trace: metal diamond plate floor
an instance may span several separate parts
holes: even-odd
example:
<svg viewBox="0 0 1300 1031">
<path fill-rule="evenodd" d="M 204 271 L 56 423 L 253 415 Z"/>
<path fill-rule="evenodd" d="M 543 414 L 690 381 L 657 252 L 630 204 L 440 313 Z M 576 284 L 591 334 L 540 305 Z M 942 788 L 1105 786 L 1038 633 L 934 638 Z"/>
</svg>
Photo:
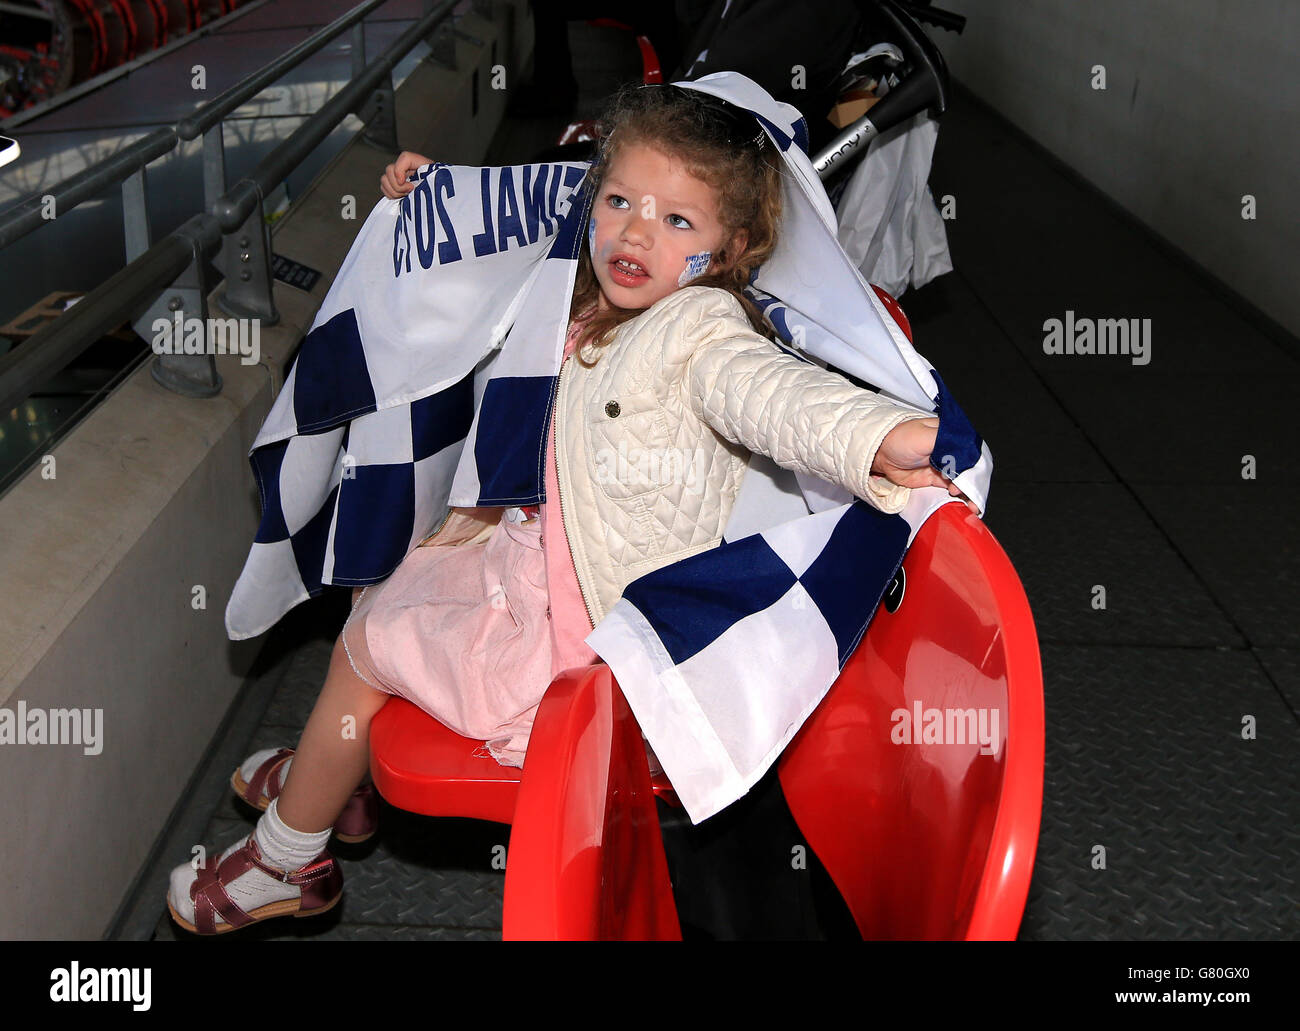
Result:
<svg viewBox="0 0 1300 1031">
<path fill-rule="evenodd" d="M 328 914 L 302 921 L 276 920 L 242 931 L 240 938 L 275 939 L 499 939 L 505 872 L 493 865 L 509 842 L 508 826 L 469 820 L 425 818 L 381 804 L 381 832 L 358 846 L 332 842 L 329 849 L 341 861 L 346 887 L 343 902 Z M 258 813 L 235 798 L 225 783 L 239 756 L 266 747 L 295 744 L 327 672 L 333 640 L 348 610 L 345 591 L 301 606 L 303 614 L 284 620 L 267 646 L 271 666 L 246 689 L 242 705 L 263 712 L 239 747 L 212 756 L 213 776 L 205 780 L 208 820 L 191 842 L 177 841 L 160 860 L 161 891 L 165 892 L 165 869 L 184 861 L 191 843 L 219 849 L 252 831 Z M 195 940 L 175 927 L 164 910 L 152 929 L 154 939 Z"/>
<path fill-rule="evenodd" d="M 1300 384 L 1297 343 L 1246 318 L 1186 265 L 962 91 L 942 123 L 931 182 L 935 196 L 956 195 L 958 218 L 947 224 L 956 271 L 903 298 L 920 349 L 941 372 L 996 456 L 987 522 L 1013 560 L 1030 600 L 1042 645 L 1047 741 L 1043 821 L 1021 939 L 1199 940 L 1292 939 L 1300 935 L 1300 635 L 1295 586 L 1300 567 L 1296 528 L 1300 502 L 1290 402 Z M 1102 317 L 1151 317 L 1152 361 L 1136 367 L 1123 357 L 1047 356 L 1042 348 L 1044 320 L 1083 308 Z M 1246 454 L 1256 456 L 1256 479 L 1241 478 Z M 1091 604 L 1098 584 L 1107 590 L 1104 610 Z"/>
<path fill-rule="evenodd" d="M 1022 939 L 1285 939 L 1300 934 L 1300 621 L 1297 617 L 1299 476 L 1290 404 L 1300 386 L 1296 344 L 1245 317 L 1200 277 L 963 92 L 943 121 L 932 181 L 935 195 L 957 195 L 959 217 L 948 224 L 956 272 L 903 297 L 920 351 L 939 367 L 998 461 L 988 519 L 1024 580 L 1038 626 L 1043 652 L 1047 723 L 1045 800 L 1036 869 L 1020 934 Z M 327 918 L 254 928 L 249 937 L 476 938 L 499 936 L 503 875 L 492 868 L 493 846 L 509 843 L 507 827 L 416 818 L 385 808 L 377 842 L 344 853 L 347 901 Z M 201 840 L 225 843 L 253 825 L 223 786 L 233 762 L 254 748 L 294 742 L 323 676 L 347 599 L 334 598 L 287 619 L 267 668 L 245 698 L 244 731 L 220 748 L 195 804 L 212 813 Z M 1139 368 L 1119 358 L 1048 358 L 1041 348 L 1043 320 L 1084 304 L 1096 313 L 1153 318 L 1153 361 Z M 157 938 L 176 938 L 156 891 L 149 926 Z M 1257 456 L 1257 478 L 1241 479 L 1242 455 Z M 159 870 L 185 858 L 175 849 L 159 859 Z M 1097 585 L 1106 587 L 1106 608 L 1092 606 Z"/>
</svg>

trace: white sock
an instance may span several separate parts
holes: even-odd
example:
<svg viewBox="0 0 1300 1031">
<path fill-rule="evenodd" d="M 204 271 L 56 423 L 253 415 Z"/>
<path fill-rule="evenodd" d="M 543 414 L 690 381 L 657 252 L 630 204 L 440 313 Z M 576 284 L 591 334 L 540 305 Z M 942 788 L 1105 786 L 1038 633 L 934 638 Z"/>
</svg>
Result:
<svg viewBox="0 0 1300 1031">
<path fill-rule="evenodd" d="M 268 865 L 291 872 L 301 869 L 322 853 L 332 833 L 332 826 L 318 832 L 302 832 L 289 827 L 278 815 L 278 797 L 259 820 L 255 832 L 255 840 L 264 860 Z"/>
<path fill-rule="evenodd" d="M 254 833 L 256 844 L 266 865 L 289 871 L 296 871 L 309 863 L 323 851 L 332 831 L 330 827 L 320 832 L 306 833 L 291 829 L 279 818 L 276 799 L 260 819 Z M 298 896 L 301 890 L 298 886 L 283 882 L 255 867 L 225 885 L 225 891 L 236 904 L 247 913 L 261 906 Z M 188 922 L 194 923 L 194 909 L 188 890 L 197 878 L 197 872 L 187 863 L 173 869 L 170 879 L 169 898 L 178 915 Z M 217 865 L 244 844 L 242 838 L 229 846 L 214 861 Z"/>
</svg>

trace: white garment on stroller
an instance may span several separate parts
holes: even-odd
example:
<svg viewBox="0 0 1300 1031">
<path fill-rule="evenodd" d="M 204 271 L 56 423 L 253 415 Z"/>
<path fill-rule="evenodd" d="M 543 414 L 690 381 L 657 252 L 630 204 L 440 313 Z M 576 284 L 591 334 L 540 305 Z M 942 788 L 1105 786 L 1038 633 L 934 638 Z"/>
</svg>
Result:
<svg viewBox="0 0 1300 1031">
<path fill-rule="evenodd" d="M 919 287 L 953 268 L 942 219 L 927 184 L 939 123 L 923 112 L 876 138 L 852 175 L 838 204 L 838 241 L 867 280 L 898 298 L 908 286 Z"/>
</svg>

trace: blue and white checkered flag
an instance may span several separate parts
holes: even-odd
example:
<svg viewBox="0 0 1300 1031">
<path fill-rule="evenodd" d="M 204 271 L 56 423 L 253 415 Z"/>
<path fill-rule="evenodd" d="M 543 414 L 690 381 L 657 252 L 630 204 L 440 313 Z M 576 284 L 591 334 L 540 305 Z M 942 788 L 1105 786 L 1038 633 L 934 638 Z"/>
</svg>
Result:
<svg viewBox="0 0 1300 1031">
<path fill-rule="evenodd" d="M 551 395 L 562 359 L 571 294 L 591 201 L 583 164 L 557 163 L 493 168 L 429 165 L 408 197 L 379 201 L 357 235 L 250 454 L 263 502 L 263 521 L 225 614 L 231 639 L 254 637 L 327 584 L 355 586 L 380 582 L 456 507 L 531 505 L 544 500 L 542 455 Z M 587 641 L 607 662 L 692 820 L 698 823 L 740 797 L 762 776 L 829 689 L 860 638 L 917 529 L 950 496 L 940 488 L 913 489 L 904 512 L 890 516 L 832 484 L 753 455 L 720 545 L 633 580 Z M 778 248 L 754 279 L 750 294 L 791 353 L 855 376 L 892 399 L 940 416 L 934 462 L 983 511 L 992 457 L 930 365 L 917 353 L 837 243 L 834 213 L 805 152 L 807 133 L 799 114 L 738 73 L 720 73 L 680 85 L 710 93 L 754 113 L 785 160 L 783 219 Z"/>
</svg>

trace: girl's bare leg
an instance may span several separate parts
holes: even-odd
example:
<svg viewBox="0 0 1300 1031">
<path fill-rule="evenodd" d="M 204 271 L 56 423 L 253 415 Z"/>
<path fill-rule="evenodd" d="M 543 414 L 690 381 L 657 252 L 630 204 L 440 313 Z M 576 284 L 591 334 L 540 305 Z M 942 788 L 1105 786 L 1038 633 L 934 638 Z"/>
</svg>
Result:
<svg viewBox="0 0 1300 1031">
<path fill-rule="evenodd" d="M 249 840 L 272 867 L 288 871 L 300 869 L 320 855 L 332 826 L 367 771 L 369 730 L 372 719 L 390 696 L 369 686 L 354 673 L 341 637 L 335 645 L 325 683 L 289 767 L 283 788 Z M 181 925 L 191 930 L 206 927 L 200 933 L 211 933 L 206 920 L 219 927 L 231 905 L 246 914 L 305 893 L 303 889 L 254 866 L 220 881 L 221 860 L 216 860 L 219 882 L 203 887 L 207 915 L 200 920 L 194 892 L 202 872 L 189 862 L 171 870 L 167 906 Z M 322 887 L 317 884 L 315 903 L 337 901 L 342 879 L 335 867 Z M 238 840 L 220 854 L 224 859 L 246 845 Z"/>
<path fill-rule="evenodd" d="M 391 696 L 374 689 L 357 677 L 351 666 L 340 637 L 334 648 L 328 673 L 322 690 L 297 747 L 277 804 L 278 813 L 286 825 L 300 832 L 318 832 L 332 826 L 352 794 L 362 782 L 368 770 L 368 739 L 371 720 Z"/>
</svg>

